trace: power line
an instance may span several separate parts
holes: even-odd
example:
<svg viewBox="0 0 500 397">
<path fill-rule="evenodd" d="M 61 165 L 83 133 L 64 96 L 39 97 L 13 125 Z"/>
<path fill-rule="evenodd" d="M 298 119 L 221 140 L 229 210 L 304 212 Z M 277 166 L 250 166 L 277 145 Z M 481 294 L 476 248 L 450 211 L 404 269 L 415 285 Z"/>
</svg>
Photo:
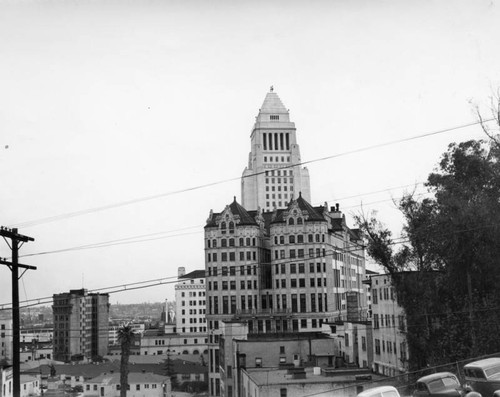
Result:
<svg viewBox="0 0 500 397">
<path fill-rule="evenodd" d="M 203 224 L 202 225 L 194 226 L 172 230 L 167 232 L 160 232 L 128 237 L 120 239 L 106 241 L 102 242 L 92 243 L 84 245 L 54 250 L 33 253 L 20 256 L 21 257 L 37 256 L 50 254 L 89 249 L 103 248 L 118 245 L 130 244 L 164 239 L 173 237 L 177 237 L 202 233 L 202 231 L 175 234 L 159 237 L 139 239 L 141 238 L 151 236 L 196 228 L 202 228 Z M 356 208 L 365 205 L 371 205 L 396 200 L 402 198 L 403 196 L 400 197 L 369 202 L 356 205 L 342 207 L 345 209 Z M 424 192 L 414 195 L 417 196 L 422 196 L 426 194 L 431 194 L 428 192 Z M 405 186 L 412 186 L 410 185 L 402 185 Z M 385 190 L 375 192 L 377 193 Z"/>
<path fill-rule="evenodd" d="M 20 222 L 12 226 L 21 227 L 28 227 L 60 220 L 84 215 L 92 213 L 135 204 L 141 202 L 149 201 L 160 198 L 179 194 L 202 189 L 246 178 L 253 177 L 259 175 L 264 174 L 269 170 L 252 173 L 252 174 L 230 178 L 163 193 L 138 198 L 101 206 L 57 215 L 29 221 Z M 388 146 L 428 137 L 492 121 L 496 120 L 492 118 L 484 120 L 473 122 L 431 132 L 385 142 L 343 152 L 290 165 L 286 165 L 276 168 L 276 170 L 287 169 L 346 156 Z"/>
</svg>

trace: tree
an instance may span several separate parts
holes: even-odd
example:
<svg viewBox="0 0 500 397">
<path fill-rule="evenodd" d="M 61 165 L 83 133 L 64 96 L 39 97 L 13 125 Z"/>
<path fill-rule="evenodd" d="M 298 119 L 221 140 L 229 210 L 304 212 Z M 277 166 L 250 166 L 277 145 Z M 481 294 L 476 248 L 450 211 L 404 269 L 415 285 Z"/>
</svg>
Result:
<svg viewBox="0 0 500 397">
<path fill-rule="evenodd" d="M 500 291 L 498 287 L 500 280 L 500 146 L 496 140 L 474 140 L 457 144 L 450 144 L 434 172 L 429 175 L 426 185 L 434 197 L 416 201 L 414 194 L 408 194 L 397 204 L 405 220 L 401 240 L 392 239 L 392 234 L 379 220 L 372 216 L 358 215 L 357 222 L 368 238 L 368 253 L 393 276 L 393 280 L 399 302 L 406 312 L 408 326 L 407 335 L 410 354 L 410 369 L 419 369 L 427 365 L 434 365 L 489 353 L 500 350 L 500 341 L 497 336 L 500 329 Z M 420 275 L 403 278 L 401 271 L 417 270 Z"/>
<path fill-rule="evenodd" d="M 172 391 L 173 390 L 177 390 L 179 387 L 179 383 L 177 377 L 177 373 L 175 370 L 175 366 L 173 361 L 171 358 L 170 347 L 167 351 L 167 357 L 165 361 L 163 363 L 163 368 L 165 372 L 165 375 L 170 378 Z"/>
<path fill-rule="evenodd" d="M 121 348 L 120 375 L 120 397 L 126 397 L 128 387 L 129 359 L 131 347 L 134 340 L 134 336 L 135 334 L 132 328 L 129 324 L 123 324 L 118 330 L 118 340 L 120 344 Z"/>
</svg>

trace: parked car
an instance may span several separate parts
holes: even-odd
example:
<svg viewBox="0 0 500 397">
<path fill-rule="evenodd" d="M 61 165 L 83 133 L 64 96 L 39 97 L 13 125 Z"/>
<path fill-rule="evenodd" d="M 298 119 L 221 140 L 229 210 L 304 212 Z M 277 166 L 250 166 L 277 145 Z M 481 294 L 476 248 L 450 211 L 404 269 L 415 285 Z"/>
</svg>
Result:
<svg viewBox="0 0 500 397">
<path fill-rule="evenodd" d="M 464 366 L 465 383 L 473 390 L 480 393 L 484 397 L 492 397 L 495 392 L 500 390 L 500 358 L 489 358 L 470 363 Z"/>
<path fill-rule="evenodd" d="M 368 389 L 358 394 L 357 397 L 400 397 L 400 395 L 398 391 L 395 387 L 391 386 L 379 386 L 381 387 L 377 387 L 369 389 Z"/>
<path fill-rule="evenodd" d="M 413 397 L 441 397 L 448 396 L 461 397 L 466 394 L 466 390 L 463 389 L 457 377 L 453 373 L 447 372 L 440 372 L 422 377 L 417 380 L 415 389 L 413 393 Z"/>
</svg>

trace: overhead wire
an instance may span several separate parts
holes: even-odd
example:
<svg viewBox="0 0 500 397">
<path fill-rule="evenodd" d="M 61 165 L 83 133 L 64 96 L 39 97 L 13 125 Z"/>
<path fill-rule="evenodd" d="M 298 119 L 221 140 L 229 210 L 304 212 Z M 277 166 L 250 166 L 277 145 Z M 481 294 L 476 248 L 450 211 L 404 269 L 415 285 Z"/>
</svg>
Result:
<svg viewBox="0 0 500 397">
<path fill-rule="evenodd" d="M 106 205 L 75 211 L 29 221 L 19 222 L 8 226 L 10 227 L 28 227 L 51 222 L 111 209 L 174 195 L 202 189 L 259 175 L 264 174 L 270 170 L 265 170 L 250 174 L 221 180 L 167 192 L 114 203 Z M 496 120 L 494 118 L 473 122 L 431 132 L 371 145 L 326 156 L 289 165 L 285 165 L 275 168 L 275 170 L 287 169 L 350 155 L 367 151 L 383 147 L 428 137 L 489 122 Z"/>
<path fill-rule="evenodd" d="M 141 238 L 151 236 L 196 228 L 201 228 L 204 226 L 201 225 L 177 229 L 166 232 L 159 232 L 134 236 L 113 240 L 104 241 L 104 242 L 91 243 L 84 245 L 64 248 L 60 249 L 44 251 L 20 255 L 19 257 L 27 257 L 51 254 L 90 249 L 103 248 L 117 245 L 132 244 L 142 242 L 146 242 L 171 238 L 202 233 L 203 231 L 199 231 L 187 233 L 172 234 L 167 236 L 139 239 Z M 343 209 L 357 208 L 364 205 L 371 205 L 396 200 L 402 198 L 403 196 L 400 197 L 375 201 L 349 206 L 344 206 Z M 414 197 L 417 197 L 429 194 L 428 192 L 416 193 Z"/>
</svg>

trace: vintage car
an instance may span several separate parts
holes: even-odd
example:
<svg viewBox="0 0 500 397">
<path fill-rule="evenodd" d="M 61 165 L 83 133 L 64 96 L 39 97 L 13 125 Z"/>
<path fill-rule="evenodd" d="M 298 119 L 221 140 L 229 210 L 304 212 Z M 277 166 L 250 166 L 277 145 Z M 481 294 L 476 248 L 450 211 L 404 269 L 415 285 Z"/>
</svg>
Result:
<svg viewBox="0 0 500 397">
<path fill-rule="evenodd" d="M 400 395 L 398 391 L 395 387 L 391 386 L 379 386 L 381 387 L 377 387 L 369 389 L 368 389 L 358 394 L 357 397 L 400 397 Z"/>
<path fill-rule="evenodd" d="M 440 372 L 422 377 L 417 380 L 413 396 L 416 397 L 450 396 L 461 397 L 467 393 L 462 387 L 457 377 L 453 373 L 447 372 Z"/>
<path fill-rule="evenodd" d="M 473 391 L 479 392 L 484 397 L 492 397 L 496 391 L 500 391 L 500 358 L 489 358 L 470 363 L 464 366 L 464 373 L 466 385 L 470 387 Z"/>
</svg>

